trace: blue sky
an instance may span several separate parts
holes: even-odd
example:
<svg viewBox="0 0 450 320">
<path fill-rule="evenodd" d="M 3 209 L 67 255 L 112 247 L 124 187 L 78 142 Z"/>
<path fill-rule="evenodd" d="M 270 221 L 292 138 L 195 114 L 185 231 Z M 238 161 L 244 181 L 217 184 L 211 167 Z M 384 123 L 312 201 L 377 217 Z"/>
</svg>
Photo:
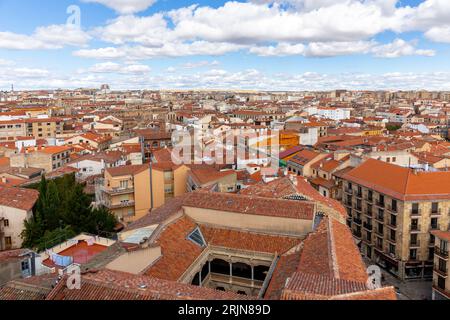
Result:
<svg viewBox="0 0 450 320">
<path fill-rule="evenodd" d="M 450 90 L 450 0 L 251 0 L 247 1 L 127 0 L 21 0 L 0 0 L 0 67 L 4 71 L 0 76 L 0 89 L 7 90 L 13 82 L 18 89 L 38 89 L 95 87 L 108 82 L 114 89 L 201 88 L 284 90 L 325 90 L 337 88 L 362 89 L 415 89 Z M 67 8 L 72 5 L 79 6 L 81 25 L 68 24 Z"/>
</svg>

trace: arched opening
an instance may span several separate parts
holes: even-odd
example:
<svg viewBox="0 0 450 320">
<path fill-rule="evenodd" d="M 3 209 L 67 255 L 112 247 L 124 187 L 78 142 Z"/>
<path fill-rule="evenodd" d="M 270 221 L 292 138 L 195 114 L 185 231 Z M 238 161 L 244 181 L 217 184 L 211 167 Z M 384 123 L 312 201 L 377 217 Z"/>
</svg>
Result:
<svg viewBox="0 0 450 320">
<path fill-rule="evenodd" d="M 207 262 L 203 267 L 201 272 L 202 276 L 202 282 L 209 274 L 209 265 Z"/>
<path fill-rule="evenodd" d="M 268 271 L 269 271 L 269 267 L 265 266 L 255 266 L 254 269 L 254 280 L 260 281 L 264 281 L 266 279 Z"/>
<path fill-rule="evenodd" d="M 215 288 L 217 289 L 215 290 L 222 291 L 226 291 L 224 287 L 219 286 Z"/>
<path fill-rule="evenodd" d="M 211 261 L 211 272 L 214 273 L 228 275 L 230 274 L 230 265 L 228 262 L 221 259 L 213 259 L 215 260 Z"/>
<path fill-rule="evenodd" d="M 251 279 L 252 275 L 252 273 L 251 266 L 244 263 L 239 262 L 232 264 L 233 276 L 242 278 L 246 278 Z"/>
<path fill-rule="evenodd" d="M 237 294 L 243 295 L 247 295 L 248 294 L 244 291 L 238 291 Z"/>
<path fill-rule="evenodd" d="M 194 277 L 192 281 L 192 285 L 199 286 L 200 286 L 200 273 L 197 273 Z"/>
</svg>

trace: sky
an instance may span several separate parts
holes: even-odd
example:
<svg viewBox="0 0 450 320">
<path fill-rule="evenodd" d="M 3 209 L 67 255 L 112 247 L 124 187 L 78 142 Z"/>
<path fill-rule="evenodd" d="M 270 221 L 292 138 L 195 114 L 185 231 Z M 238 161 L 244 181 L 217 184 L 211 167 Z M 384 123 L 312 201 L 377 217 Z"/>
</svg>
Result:
<svg viewBox="0 0 450 320">
<path fill-rule="evenodd" d="M 285 91 L 349 89 L 360 90 L 450 90 L 450 0 L 243 0 L 239 1 L 201 0 L 0 0 L 0 90 L 10 90 L 12 83 L 17 90 L 93 87 L 109 84 L 112 89 L 241 89 Z"/>
</svg>

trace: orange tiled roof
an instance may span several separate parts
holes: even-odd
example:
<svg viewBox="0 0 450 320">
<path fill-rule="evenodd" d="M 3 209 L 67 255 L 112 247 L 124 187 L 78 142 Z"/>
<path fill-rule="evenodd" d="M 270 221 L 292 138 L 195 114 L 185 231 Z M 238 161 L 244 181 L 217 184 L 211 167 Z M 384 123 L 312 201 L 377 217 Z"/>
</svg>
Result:
<svg viewBox="0 0 450 320">
<path fill-rule="evenodd" d="M 97 272 L 93 272 L 82 275 L 81 290 L 69 290 L 65 284 L 67 279 L 62 279 L 52 292 L 48 295 L 47 300 L 148 300 L 237 300 L 242 299 L 247 300 L 251 298 L 233 293 L 218 291 L 212 289 L 199 287 L 165 280 L 143 275 L 135 275 L 122 272 L 104 269 Z"/>
<path fill-rule="evenodd" d="M 195 192 L 189 194 L 184 201 L 183 205 L 189 207 L 203 208 L 213 210 L 235 212 L 245 214 L 282 217 L 296 219 L 312 220 L 314 217 L 314 204 L 310 203 L 286 200 L 257 197 L 253 197 L 231 194 Z M 277 207 L 277 211 L 273 209 Z"/>
<path fill-rule="evenodd" d="M 413 169 L 405 168 L 373 159 L 369 159 L 358 167 L 344 174 L 345 179 L 372 189 L 398 199 L 407 201 L 416 200 L 429 200 L 450 199 L 450 171 L 430 172 L 417 172 L 415 173 Z"/>
<path fill-rule="evenodd" d="M 161 279 L 177 281 L 200 254 L 204 249 L 187 239 L 188 235 L 198 226 L 190 219 L 186 215 L 173 223 L 167 226 L 158 239 L 157 242 L 161 247 L 162 253 L 162 257 L 144 273 L 147 275 Z"/>
<path fill-rule="evenodd" d="M 8 207 L 11 207 L 27 211 L 31 210 L 34 206 L 39 197 L 39 192 L 31 189 L 15 188 L 0 186 L 0 205 Z"/>
<path fill-rule="evenodd" d="M 252 251 L 256 252 L 273 253 L 281 254 L 287 251 L 293 247 L 301 243 L 301 239 L 293 237 L 269 235 L 265 234 L 261 234 L 245 231 L 241 231 L 226 229 L 216 228 L 205 226 L 201 226 L 201 229 L 207 243 L 211 245 L 228 248 Z"/>
</svg>

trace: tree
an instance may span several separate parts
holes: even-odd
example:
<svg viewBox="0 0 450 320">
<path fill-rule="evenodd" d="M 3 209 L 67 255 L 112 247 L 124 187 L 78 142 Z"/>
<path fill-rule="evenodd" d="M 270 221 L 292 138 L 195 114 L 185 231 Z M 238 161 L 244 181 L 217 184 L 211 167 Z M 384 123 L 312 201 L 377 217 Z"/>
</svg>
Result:
<svg viewBox="0 0 450 320">
<path fill-rule="evenodd" d="M 42 250 L 50 246 L 64 241 L 82 232 L 97 234 L 105 232 L 112 233 L 117 223 L 117 219 L 108 209 L 104 208 L 96 209 L 91 206 L 92 199 L 84 192 L 84 188 L 82 184 L 77 183 L 74 175 L 68 175 L 48 182 L 43 176 L 41 182 L 33 187 L 41 193 L 33 212 L 33 217 L 29 221 L 25 221 L 25 228 L 22 233 L 23 243 L 23 247 L 34 248 Z"/>
</svg>

